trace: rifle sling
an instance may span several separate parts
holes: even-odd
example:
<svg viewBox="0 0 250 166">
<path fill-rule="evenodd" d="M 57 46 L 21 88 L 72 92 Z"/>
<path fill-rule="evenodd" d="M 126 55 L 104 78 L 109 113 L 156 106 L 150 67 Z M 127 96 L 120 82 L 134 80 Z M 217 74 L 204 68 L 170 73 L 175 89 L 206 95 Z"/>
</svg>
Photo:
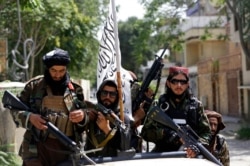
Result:
<svg viewBox="0 0 250 166">
<path fill-rule="evenodd" d="M 99 145 L 98 142 L 95 136 L 94 137 L 94 132 L 91 132 L 91 136 L 93 143 L 96 148 L 100 148 L 105 146 L 108 142 L 109 140 L 113 138 L 117 130 L 117 129 L 115 126 L 106 137 Z M 90 125 L 90 131 L 94 131 L 94 125 Z"/>
</svg>

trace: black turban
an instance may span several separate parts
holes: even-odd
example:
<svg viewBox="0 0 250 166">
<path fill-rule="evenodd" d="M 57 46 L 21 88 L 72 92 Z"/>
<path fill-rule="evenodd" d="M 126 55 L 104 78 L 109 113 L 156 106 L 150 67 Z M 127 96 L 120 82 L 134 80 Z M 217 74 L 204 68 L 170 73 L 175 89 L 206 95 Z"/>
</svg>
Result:
<svg viewBox="0 0 250 166">
<path fill-rule="evenodd" d="M 49 52 L 43 56 L 43 62 L 47 68 L 49 68 L 55 65 L 59 65 L 66 66 L 70 63 L 70 58 L 68 52 L 68 51 L 63 50 L 59 48 L 55 48 L 55 49 Z"/>
</svg>

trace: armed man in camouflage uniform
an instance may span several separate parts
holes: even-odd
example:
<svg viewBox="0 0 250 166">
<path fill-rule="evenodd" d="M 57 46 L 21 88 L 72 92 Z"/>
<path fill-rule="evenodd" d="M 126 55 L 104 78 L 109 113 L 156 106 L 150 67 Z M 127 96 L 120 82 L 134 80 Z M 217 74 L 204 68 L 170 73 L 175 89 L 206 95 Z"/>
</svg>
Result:
<svg viewBox="0 0 250 166">
<path fill-rule="evenodd" d="M 23 166 L 53 166 L 63 162 L 69 159 L 69 148 L 64 146 L 55 136 L 47 132 L 46 120 L 42 116 L 47 117 L 49 121 L 53 123 L 59 130 L 74 141 L 78 143 L 81 139 L 80 135 L 87 120 L 87 116 L 82 108 L 84 105 L 84 98 L 82 88 L 78 85 L 72 82 L 67 71 L 67 66 L 70 62 L 70 58 L 67 51 L 57 48 L 43 56 L 43 61 L 46 67 L 45 71 L 43 76 L 39 76 L 34 78 L 29 81 L 21 92 L 19 97 L 21 101 L 25 103 L 32 110 L 12 111 L 12 114 L 15 122 L 17 125 L 26 129 L 21 147 L 19 153 L 23 160 Z"/>
<path fill-rule="evenodd" d="M 89 118 L 89 122 L 86 126 L 86 138 L 85 149 L 86 151 L 91 150 L 98 148 L 104 148 L 100 151 L 98 151 L 91 153 L 87 153 L 88 156 L 93 157 L 109 157 L 118 156 L 119 151 L 125 151 L 130 149 L 130 118 L 125 113 L 124 118 L 124 123 L 116 124 L 118 123 L 113 123 L 115 119 L 119 121 L 120 111 L 118 107 L 119 101 L 118 88 L 116 82 L 113 80 L 104 80 L 101 84 L 97 92 L 97 99 L 98 103 L 106 108 L 109 112 L 105 112 L 105 110 L 92 106 L 91 110 L 91 103 L 87 102 L 89 108 L 88 111 Z"/>
<path fill-rule="evenodd" d="M 137 128 L 138 127 L 143 124 L 144 120 L 145 120 L 145 116 L 147 113 L 150 107 L 151 103 L 146 100 L 142 102 L 140 106 L 137 110 L 132 110 L 132 114 L 134 119 L 134 123 L 132 131 L 131 140 L 131 147 L 133 147 L 136 151 L 137 153 L 142 152 L 143 149 L 142 144 L 142 139 L 139 132 Z M 138 94 L 141 87 L 141 83 L 138 82 L 137 77 L 132 71 L 129 71 L 133 79 L 133 81 L 131 81 L 131 97 L 132 103 L 136 98 L 137 94 Z M 153 89 L 150 87 L 148 87 L 146 91 L 145 93 L 144 91 L 145 98 L 152 99 L 152 98 L 154 94 Z"/>
<path fill-rule="evenodd" d="M 229 166 L 230 164 L 229 149 L 225 138 L 221 135 L 218 133 L 225 128 L 225 126 L 222 120 L 222 115 L 214 111 L 206 110 L 205 111 L 205 112 L 209 120 L 211 130 L 212 134 L 212 138 L 208 149 L 209 149 L 212 154 L 225 166 Z"/>
<path fill-rule="evenodd" d="M 201 102 L 190 93 L 189 86 L 188 68 L 175 66 L 169 68 L 169 74 L 166 81 L 166 92 L 162 95 L 160 97 L 158 101 L 158 105 L 173 121 L 179 125 L 184 125 L 188 124 L 198 135 L 200 137 L 200 141 L 205 145 L 208 145 L 211 136 L 210 131 L 208 120 L 204 112 Z M 155 148 L 151 151 L 156 152 L 164 152 L 175 151 L 179 150 L 182 144 L 182 141 L 179 137 L 175 131 L 146 117 L 142 130 L 141 135 L 144 140 L 155 143 Z M 187 147 L 187 157 L 195 157 L 199 152 L 197 148 L 193 147 Z"/>
</svg>

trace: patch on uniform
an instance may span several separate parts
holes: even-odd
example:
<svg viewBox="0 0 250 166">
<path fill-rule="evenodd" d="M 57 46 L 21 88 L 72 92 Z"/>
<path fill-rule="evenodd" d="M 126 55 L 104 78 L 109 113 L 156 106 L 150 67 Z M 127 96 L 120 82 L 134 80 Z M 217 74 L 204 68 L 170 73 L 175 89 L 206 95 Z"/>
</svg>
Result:
<svg viewBox="0 0 250 166">
<path fill-rule="evenodd" d="M 173 119 L 173 120 L 176 124 L 183 125 L 187 124 L 186 119 Z"/>
</svg>

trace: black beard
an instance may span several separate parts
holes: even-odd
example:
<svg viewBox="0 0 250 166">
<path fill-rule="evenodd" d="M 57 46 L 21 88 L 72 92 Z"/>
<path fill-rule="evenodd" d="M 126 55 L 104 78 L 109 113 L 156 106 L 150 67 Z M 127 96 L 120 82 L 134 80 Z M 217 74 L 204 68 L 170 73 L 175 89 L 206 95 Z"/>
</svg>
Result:
<svg viewBox="0 0 250 166">
<path fill-rule="evenodd" d="M 53 80 L 48 70 L 45 70 L 44 74 L 44 78 L 46 82 L 51 88 L 53 95 L 63 95 L 67 87 L 70 80 L 69 75 L 68 73 L 65 74 L 61 80 L 57 81 Z"/>
<path fill-rule="evenodd" d="M 116 103 L 108 104 L 108 105 L 104 103 L 101 101 L 100 103 L 106 108 L 112 110 L 112 111 L 116 111 L 117 107 L 117 104 Z"/>
</svg>

